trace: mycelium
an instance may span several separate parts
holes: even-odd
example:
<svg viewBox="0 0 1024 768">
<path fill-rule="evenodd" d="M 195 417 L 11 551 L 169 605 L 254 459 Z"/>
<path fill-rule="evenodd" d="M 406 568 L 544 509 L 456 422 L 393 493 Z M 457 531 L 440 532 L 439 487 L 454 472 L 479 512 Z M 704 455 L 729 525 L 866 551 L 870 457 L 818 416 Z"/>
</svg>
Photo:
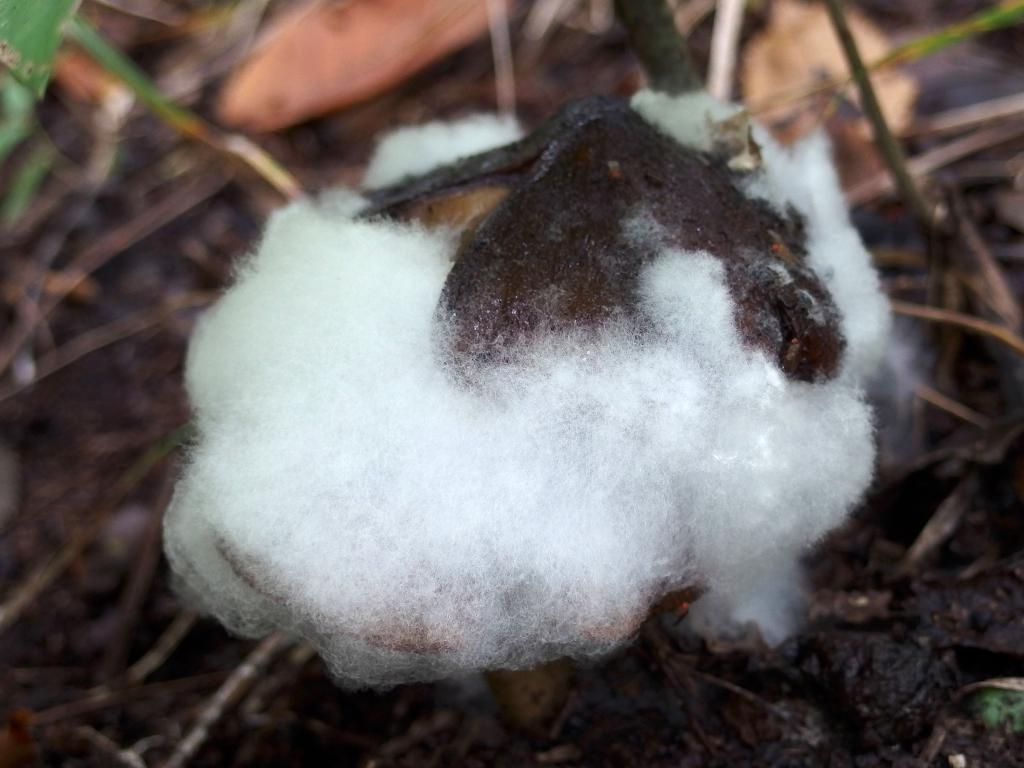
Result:
<svg viewBox="0 0 1024 768">
<path fill-rule="evenodd" d="M 780 640 L 792 627 L 797 558 L 850 511 L 870 480 L 874 455 L 871 416 L 861 388 L 883 348 L 889 316 L 866 253 L 850 224 L 824 140 L 817 137 L 786 151 L 735 108 L 699 93 L 676 97 L 641 91 L 629 105 L 605 98 L 576 103 L 521 141 L 365 193 L 358 206 L 297 202 L 273 215 L 261 244 L 239 270 L 236 281 L 201 323 L 190 346 L 186 378 L 199 433 L 166 520 L 166 549 L 183 594 L 234 632 L 253 637 L 278 629 L 312 644 L 344 685 L 385 686 L 481 670 L 527 668 L 562 657 L 592 658 L 622 645 L 665 595 L 704 593 L 695 618 L 706 631 L 728 631 L 754 620 L 768 640 Z M 408 132 L 420 173 L 430 165 L 421 136 Z M 392 166 L 382 177 L 397 182 L 406 174 Z"/>
</svg>

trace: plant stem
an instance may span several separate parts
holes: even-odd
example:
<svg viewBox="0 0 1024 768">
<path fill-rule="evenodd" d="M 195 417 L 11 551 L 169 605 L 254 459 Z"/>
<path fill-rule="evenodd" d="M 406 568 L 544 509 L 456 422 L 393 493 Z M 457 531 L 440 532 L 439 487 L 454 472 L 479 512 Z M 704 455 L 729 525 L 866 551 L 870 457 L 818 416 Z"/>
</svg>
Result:
<svg viewBox="0 0 1024 768">
<path fill-rule="evenodd" d="M 824 0 L 834 28 L 847 60 L 851 73 L 860 93 L 862 108 L 872 127 L 876 143 L 904 200 L 921 226 L 927 231 L 935 229 L 936 221 L 932 208 L 925 200 L 909 172 L 902 149 L 889 127 L 883 114 L 867 70 L 846 20 L 840 0 Z"/>
<path fill-rule="evenodd" d="M 673 16 L 665 0 L 615 0 L 616 12 L 627 30 L 631 46 L 642 64 L 648 76 L 652 89 L 675 95 L 701 89 L 703 85 L 692 64 L 686 42 L 677 30 Z"/>
<path fill-rule="evenodd" d="M 288 200 L 301 196 L 301 189 L 297 180 L 268 153 L 246 137 L 236 134 L 226 134 L 213 126 L 191 111 L 172 101 L 128 58 L 112 46 L 80 16 L 75 16 L 69 26 L 68 35 L 94 60 L 122 81 L 146 107 L 169 126 L 185 136 L 198 141 L 245 164 Z"/>
</svg>

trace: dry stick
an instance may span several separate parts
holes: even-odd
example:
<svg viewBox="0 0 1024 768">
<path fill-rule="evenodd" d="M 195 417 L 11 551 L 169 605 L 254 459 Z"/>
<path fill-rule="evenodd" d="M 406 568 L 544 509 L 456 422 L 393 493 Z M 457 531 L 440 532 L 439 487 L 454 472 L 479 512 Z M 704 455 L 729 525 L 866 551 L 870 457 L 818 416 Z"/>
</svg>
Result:
<svg viewBox="0 0 1024 768">
<path fill-rule="evenodd" d="M 74 730 L 78 735 L 90 743 L 96 751 L 100 753 L 108 765 L 119 766 L 123 768 L 146 768 L 146 764 L 139 754 L 130 748 L 123 748 L 104 734 L 88 726 L 83 726 Z"/>
<path fill-rule="evenodd" d="M 135 557 L 135 565 L 122 591 L 117 611 L 117 619 L 112 638 L 108 643 L 99 666 L 99 679 L 106 681 L 121 673 L 125 668 L 130 651 L 130 643 L 157 571 L 162 553 L 161 543 L 164 512 L 171 498 L 175 479 L 172 472 L 164 472 L 158 497 L 153 505 Z"/>
<path fill-rule="evenodd" d="M 529 46 L 536 47 L 546 39 L 551 31 L 572 9 L 572 2 L 568 0 L 537 0 L 532 6 L 524 24 L 524 36 Z"/>
<path fill-rule="evenodd" d="M 64 703 L 36 713 L 35 724 L 39 726 L 50 725 L 103 710 L 117 707 L 122 708 L 127 701 L 173 701 L 176 695 L 210 688 L 221 683 L 225 678 L 225 672 L 211 672 L 183 678 L 123 689 L 98 691 L 80 699 Z"/>
<path fill-rule="evenodd" d="M 915 394 L 919 399 L 964 421 L 984 429 L 991 425 L 991 420 L 982 414 L 926 384 L 920 384 L 915 389 Z"/>
<path fill-rule="evenodd" d="M 198 619 L 198 615 L 190 611 L 183 611 L 176 616 L 169 626 L 165 629 L 151 649 L 127 669 L 123 677 L 125 684 L 130 685 L 137 685 L 163 664 L 180 644 L 195 625 Z"/>
<path fill-rule="evenodd" d="M 911 174 L 917 178 L 928 175 L 960 159 L 1018 138 L 1024 134 L 1024 121 L 1011 121 L 1004 124 L 984 128 L 914 157 L 909 160 L 908 167 Z M 867 203 L 892 191 L 894 187 L 890 175 L 882 173 L 859 184 L 846 191 L 847 202 L 851 205 L 859 205 Z"/>
<path fill-rule="evenodd" d="M 743 18 L 745 0 L 718 0 L 712 36 L 707 88 L 709 93 L 719 99 L 726 101 L 731 100 L 737 53 Z"/>
<path fill-rule="evenodd" d="M 894 300 L 889 300 L 892 311 L 898 314 L 950 325 L 973 331 L 980 334 L 989 336 L 998 340 L 1020 354 L 1024 355 L 1024 339 L 1004 326 L 959 312 Z"/>
<path fill-rule="evenodd" d="M 903 136 L 918 136 L 948 133 L 976 127 L 990 122 L 1024 114 L 1024 92 L 1005 97 L 988 100 L 952 109 L 918 119 L 903 132 Z"/>
<path fill-rule="evenodd" d="M 934 552 L 952 536 L 970 507 L 978 488 L 978 482 L 976 473 L 968 473 L 944 501 L 940 504 L 895 569 L 896 576 L 905 576 L 915 570 L 928 555 Z"/>
<path fill-rule="evenodd" d="M 907 168 L 903 150 L 890 130 L 883 114 L 868 73 L 848 25 L 839 0 L 824 0 L 833 25 L 841 44 L 851 72 L 860 93 L 862 108 L 872 127 L 876 144 L 881 152 L 906 204 L 910 207 L 919 224 L 927 231 L 934 229 L 936 222 L 932 209 L 921 194 Z"/>
<path fill-rule="evenodd" d="M 74 535 L 68 543 L 57 554 L 35 569 L 15 588 L 8 599 L 0 605 L 0 634 L 14 623 L 47 587 L 68 569 L 74 561 L 84 553 L 101 530 L 108 516 L 149 473 L 162 460 L 177 446 L 189 429 L 188 424 L 162 439 L 143 454 L 115 483 L 106 500 L 88 523 Z"/>
<path fill-rule="evenodd" d="M 181 311 L 206 306 L 217 297 L 212 293 L 194 293 L 171 298 L 163 306 L 139 311 L 93 329 L 86 331 L 37 359 L 35 376 L 31 381 L 23 383 L 13 383 L 6 388 L 0 389 L 0 403 L 29 388 L 89 354 L 159 326 Z"/>
<path fill-rule="evenodd" d="M 685 0 L 675 4 L 674 19 L 676 28 L 681 36 L 687 37 L 715 10 L 716 0 Z"/>
<path fill-rule="evenodd" d="M 266 638 L 253 650 L 216 691 L 203 708 L 189 732 L 177 745 L 170 757 L 162 764 L 162 768 L 183 768 L 195 755 L 209 737 L 211 729 L 218 723 L 228 710 L 234 706 L 248 690 L 257 678 L 269 665 L 281 650 L 285 648 L 288 642 L 281 634 L 275 633 Z"/>
<path fill-rule="evenodd" d="M 76 255 L 66 269 L 74 278 L 63 283 L 56 292 L 48 296 L 42 311 L 14 326 L 0 348 L 0 372 L 5 371 L 24 344 L 32 335 L 46 314 L 52 312 L 55 307 L 93 272 L 134 244 L 175 220 L 215 194 L 227 184 L 227 179 L 207 177 L 184 187 L 177 185 L 167 196 L 124 225 L 108 232 Z"/>
<path fill-rule="evenodd" d="M 487 0 L 487 8 L 495 76 L 496 97 L 499 112 L 504 115 L 514 115 L 516 108 L 516 88 L 514 66 L 509 29 L 509 22 L 506 3 L 502 0 Z"/>
<path fill-rule="evenodd" d="M 1000 323 L 1018 334 L 1024 330 L 1024 313 L 1013 289 L 974 223 L 962 195 L 954 189 L 950 196 L 950 208 L 957 224 L 957 233 L 964 247 L 953 247 L 953 257 L 962 270 L 974 310 L 985 319 Z M 1001 388 L 1012 411 L 1024 411 L 1024 359 L 1010 352 L 1000 345 L 992 345 L 990 351 L 998 366 Z"/>
<path fill-rule="evenodd" d="M 615 0 L 616 11 L 627 30 L 631 47 L 641 62 L 653 89 L 674 95 L 701 89 L 702 83 L 691 62 L 685 41 L 677 31 L 673 16 L 665 0 Z"/>
</svg>

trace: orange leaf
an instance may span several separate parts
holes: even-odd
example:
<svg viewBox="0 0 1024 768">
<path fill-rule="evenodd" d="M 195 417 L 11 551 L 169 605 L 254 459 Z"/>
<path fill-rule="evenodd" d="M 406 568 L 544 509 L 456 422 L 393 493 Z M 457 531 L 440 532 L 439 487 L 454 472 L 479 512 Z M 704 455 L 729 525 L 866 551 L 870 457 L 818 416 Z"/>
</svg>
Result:
<svg viewBox="0 0 1024 768">
<path fill-rule="evenodd" d="M 27 768 L 35 763 L 37 752 L 30 730 L 33 718 L 32 712 L 22 709 L 16 709 L 9 716 L 5 727 L 0 728 L 0 768 Z"/>
<path fill-rule="evenodd" d="M 488 18 L 485 0 L 311 0 L 276 21 L 241 68 L 232 75 L 220 96 L 219 119 L 230 125 L 258 131 L 273 131 L 366 99 L 396 85 L 443 56 L 472 41 L 488 29 Z"/>
</svg>

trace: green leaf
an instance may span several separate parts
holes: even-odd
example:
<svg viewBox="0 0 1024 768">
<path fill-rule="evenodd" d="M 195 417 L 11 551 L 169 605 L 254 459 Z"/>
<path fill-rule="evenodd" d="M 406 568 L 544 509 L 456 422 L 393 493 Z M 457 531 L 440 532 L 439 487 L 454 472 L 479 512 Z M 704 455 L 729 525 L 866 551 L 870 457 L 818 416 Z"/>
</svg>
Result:
<svg viewBox="0 0 1024 768">
<path fill-rule="evenodd" d="M 38 98 L 42 96 L 52 70 L 53 59 L 62 37 L 64 25 L 77 7 L 79 0 L 0 0 L 0 62 L 9 67 L 16 78 L 31 89 Z"/>
<path fill-rule="evenodd" d="M 1000 728 L 1008 730 L 1013 733 L 1024 733 L 1024 692 L 1015 690 L 1007 690 L 995 688 L 984 688 L 973 696 L 973 704 L 978 717 L 987 728 Z"/>
<path fill-rule="evenodd" d="M 169 99 L 132 60 L 111 45 L 85 20 L 77 15 L 68 27 L 69 37 L 105 69 L 117 77 L 135 94 L 137 98 L 160 118 L 187 135 L 202 136 L 204 129 L 198 117 Z"/>
<path fill-rule="evenodd" d="M 29 205 L 57 159 L 57 153 L 49 144 L 43 143 L 37 145 L 27 154 L 14 176 L 7 193 L 0 204 L 0 221 L 9 226 L 17 220 Z"/>
<path fill-rule="evenodd" d="M 985 33 L 998 30 L 1021 22 L 1024 18 L 1024 0 L 1010 0 L 999 4 L 992 8 L 984 10 L 962 21 L 957 22 L 937 31 L 915 39 L 895 48 L 882 58 L 872 63 L 870 70 L 896 63 L 915 61 L 938 52 L 945 48 Z"/>
<path fill-rule="evenodd" d="M 34 100 L 32 92 L 12 77 L 0 74 L 0 165 L 4 162 L 8 155 L 26 138 L 32 133 L 35 123 L 33 108 Z"/>
</svg>

